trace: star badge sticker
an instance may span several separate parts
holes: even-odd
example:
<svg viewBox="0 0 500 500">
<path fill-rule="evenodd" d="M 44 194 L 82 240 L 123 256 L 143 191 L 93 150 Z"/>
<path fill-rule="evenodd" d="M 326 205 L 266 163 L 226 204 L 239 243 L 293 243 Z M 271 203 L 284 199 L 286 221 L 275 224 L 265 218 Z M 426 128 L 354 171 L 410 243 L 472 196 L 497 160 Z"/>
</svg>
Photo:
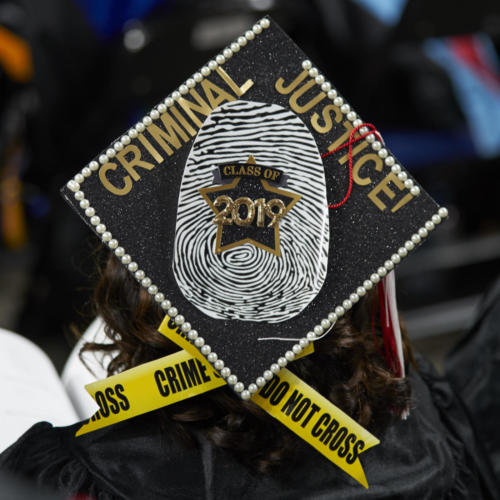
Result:
<svg viewBox="0 0 500 500">
<path fill-rule="evenodd" d="M 218 168 L 221 175 L 228 183 L 206 188 L 200 188 L 199 191 L 215 215 L 213 221 L 217 226 L 215 253 L 218 254 L 226 250 L 248 243 L 280 257 L 280 222 L 302 196 L 280 188 L 276 181 L 280 179 L 284 180 L 282 173 L 277 169 L 257 165 L 252 154 L 245 164 L 226 165 Z"/>
</svg>

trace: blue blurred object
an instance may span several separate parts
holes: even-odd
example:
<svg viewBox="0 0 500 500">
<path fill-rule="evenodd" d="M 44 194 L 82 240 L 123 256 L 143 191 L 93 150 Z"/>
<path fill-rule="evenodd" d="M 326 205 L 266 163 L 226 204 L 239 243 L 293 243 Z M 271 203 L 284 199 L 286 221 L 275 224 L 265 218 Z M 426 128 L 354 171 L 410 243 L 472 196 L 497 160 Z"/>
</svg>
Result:
<svg viewBox="0 0 500 500">
<path fill-rule="evenodd" d="M 463 113 L 466 118 L 469 129 L 477 154 L 485 158 L 498 156 L 500 152 L 500 78 L 498 69 L 500 65 L 491 41 L 487 35 L 476 35 L 472 37 L 429 39 L 424 42 L 424 49 L 427 55 L 446 70 L 452 82 L 456 96 Z"/>
<path fill-rule="evenodd" d="M 353 1 L 363 7 L 385 24 L 390 25 L 396 25 L 401 18 L 404 9 L 408 0 L 355 0 Z"/>
<path fill-rule="evenodd" d="M 73 0 L 78 4 L 85 14 L 91 26 L 102 38 L 107 39 L 111 38 L 122 30 L 125 23 L 132 19 L 141 19 L 147 15 L 152 9 L 161 4 L 167 5 L 173 3 L 173 0 Z"/>
</svg>

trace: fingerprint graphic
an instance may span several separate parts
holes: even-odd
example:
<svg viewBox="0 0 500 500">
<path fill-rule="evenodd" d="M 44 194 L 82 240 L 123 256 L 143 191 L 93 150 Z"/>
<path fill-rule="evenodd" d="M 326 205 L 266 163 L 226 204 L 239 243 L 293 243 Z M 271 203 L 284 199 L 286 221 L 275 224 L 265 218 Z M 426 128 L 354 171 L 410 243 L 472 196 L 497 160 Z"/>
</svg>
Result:
<svg viewBox="0 0 500 500">
<path fill-rule="evenodd" d="M 196 138 L 186 164 L 179 195 L 173 266 L 174 276 L 183 295 L 202 312 L 211 318 L 273 323 L 285 321 L 300 313 L 318 294 L 326 278 L 329 240 L 329 224 L 325 182 L 322 161 L 313 137 L 299 117 L 291 111 L 275 104 L 266 104 L 239 100 L 224 104 L 207 117 Z M 248 243 L 216 254 L 215 249 L 217 226 L 213 223 L 214 213 L 200 194 L 199 189 L 214 185 L 214 171 L 217 165 L 246 162 L 251 154 L 259 165 L 277 168 L 288 176 L 286 190 L 299 194 L 301 198 L 280 222 L 280 257 Z"/>
</svg>

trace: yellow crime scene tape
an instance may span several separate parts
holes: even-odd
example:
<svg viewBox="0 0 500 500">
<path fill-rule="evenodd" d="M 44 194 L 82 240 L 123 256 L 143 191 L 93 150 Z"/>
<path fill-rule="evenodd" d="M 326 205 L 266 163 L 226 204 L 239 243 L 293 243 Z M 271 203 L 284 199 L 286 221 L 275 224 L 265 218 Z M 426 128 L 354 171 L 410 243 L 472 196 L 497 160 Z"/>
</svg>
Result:
<svg viewBox="0 0 500 500">
<path fill-rule="evenodd" d="M 183 350 L 90 384 L 85 387 L 100 408 L 77 432 L 78 436 L 195 396 L 225 385 L 226 381 L 218 374 L 191 342 L 186 339 L 179 328 L 166 316 L 159 328 L 159 332 L 181 347 Z M 332 403 L 288 370 L 284 367 L 267 383 L 250 399 L 368 489 L 368 484 L 359 457 L 364 452 L 378 444 L 379 440 Z M 314 352 L 311 343 L 297 358 Z"/>
</svg>

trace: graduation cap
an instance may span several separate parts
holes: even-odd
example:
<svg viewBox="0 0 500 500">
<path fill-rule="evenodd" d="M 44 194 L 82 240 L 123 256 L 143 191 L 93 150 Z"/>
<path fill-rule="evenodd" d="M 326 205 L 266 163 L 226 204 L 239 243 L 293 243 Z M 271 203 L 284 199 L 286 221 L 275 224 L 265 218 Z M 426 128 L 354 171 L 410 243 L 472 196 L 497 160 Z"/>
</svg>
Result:
<svg viewBox="0 0 500 500">
<path fill-rule="evenodd" d="M 311 341 L 327 333 L 335 322 L 419 244 L 447 214 L 423 191 L 392 155 L 372 126 L 365 125 L 352 108 L 275 22 L 266 17 L 195 73 L 123 135 L 101 152 L 61 190 L 64 197 L 164 310 L 180 333 L 190 340 L 237 392 L 246 399 L 298 354 Z"/>
</svg>

